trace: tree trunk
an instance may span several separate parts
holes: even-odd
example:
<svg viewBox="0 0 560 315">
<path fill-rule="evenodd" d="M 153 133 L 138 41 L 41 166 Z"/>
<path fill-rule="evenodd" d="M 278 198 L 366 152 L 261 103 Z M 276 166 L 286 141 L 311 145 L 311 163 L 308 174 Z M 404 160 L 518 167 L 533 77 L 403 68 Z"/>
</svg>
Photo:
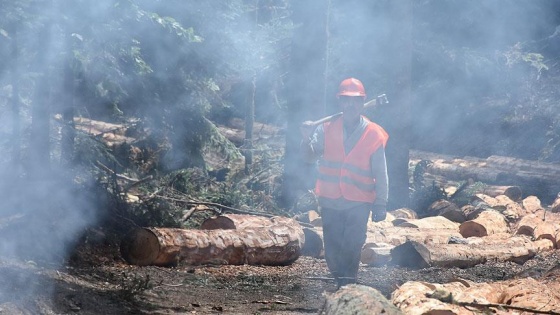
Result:
<svg viewBox="0 0 560 315">
<path fill-rule="evenodd" d="M 560 190 L 560 164 L 525 160 L 500 156 L 491 156 L 486 159 L 471 157 L 456 158 L 448 155 L 439 155 L 418 151 L 411 151 L 411 159 L 422 160 L 429 160 L 432 162 L 427 168 L 427 173 L 442 176 L 450 180 L 466 180 L 471 179 L 492 185 L 518 185 L 526 195 L 534 195 L 548 202 L 552 202 Z"/>
<path fill-rule="evenodd" d="M 323 234 L 322 229 L 318 228 L 308 228 L 304 227 L 303 229 L 305 240 L 302 250 L 302 255 L 316 258 L 320 258 L 324 257 L 324 251 Z"/>
<path fill-rule="evenodd" d="M 327 295 L 324 310 L 319 314 L 328 315 L 351 314 L 361 315 L 378 314 L 396 315 L 403 313 L 389 301 L 377 290 L 371 287 L 362 285 L 352 284 L 343 287 L 334 293 Z"/>
<path fill-rule="evenodd" d="M 396 246 L 404 243 L 409 240 L 416 241 L 420 243 L 424 243 L 443 244 L 448 242 L 450 237 L 458 238 L 462 237 L 457 229 L 419 228 L 395 227 L 389 227 L 383 228 L 368 229 L 366 241 L 365 243 L 387 243 Z"/>
<path fill-rule="evenodd" d="M 475 219 L 463 222 L 459 227 L 459 231 L 463 237 L 470 237 L 475 236 L 480 237 L 500 233 L 506 233 L 510 230 L 504 216 L 497 211 L 493 210 L 487 210 L 480 213 Z"/>
<path fill-rule="evenodd" d="M 20 128 L 21 128 L 19 88 L 20 86 L 20 75 L 18 65 L 19 59 L 18 30 L 17 22 L 13 22 L 12 27 L 11 59 L 10 66 L 10 70 L 12 78 L 12 96 L 10 101 L 11 105 L 11 113 L 12 133 L 10 138 L 12 154 L 11 156 L 14 167 L 21 163 L 21 133 Z M 13 168 L 17 170 L 17 167 Z"/>
<path fill-rule="evenodd" d="M 442 216 L 434 216 L 432 217 L 427 217 L 420 219 L 396 219 L 392 222 L 395 226 L 412 228 L 433 229 L 440 229 L 459 230 L 459 224 L 448 219 Z"/>
<path fill-rule="evenodd" d="M 392 262 L 403 267 L 423 268 L 430 267 L 452 267 L 465 268 L 470 267 L 490 261 L 513 261 L 517 263 L 523 263 L 538 253 L 545 251 L 551 250 L 555 247 L 552 242 L 546 239 L 533 241 L 524 236 L 515 236 L 505 240 L 500 239 L 496 240 L 480 238 L 477 243 L 473 242 L 465 244 L 424 244 L 413 241 L 409 241 L 394 248 L 391 254 Z"/>
<path fill-rule="evenodd" d="M 384 246 L 373 246 L 367 243 L 362 249 L 361 253 L 360 262 L 368 265 L 377 267 L 385 265 L 390 261 L 391 257 L 391 250 L 395 247 L 390 245 Z"/>
<path fill-rule="evenodd" d="M 241 230 L 195 230 L 164 228 L 141 228 L 136 230 L 128 237 L 124 239 L 121 245 L 121 252 L 124 258 L 128 263 L 138 265 L 153 265 L 166 266 L 181 263 L 189 265 L 214 264 L 248 265 L 288 265 L 292 263 L 300 256 L 302 247 L 304 243 L 304 233 L 298 223 L 294 225 L 274 225 L 266 227 L 245 228 Z"/>
<path fill-rule="evenodd" d="M 462 210 L 454 203 L 447 200 L 439 200 L 433 203 L 428 207 L 427 212 L 428 216 L 439 216 L 444 217 L 451 221 L 461 223 L 466 220 L 466 216 Z"/>
</svg>

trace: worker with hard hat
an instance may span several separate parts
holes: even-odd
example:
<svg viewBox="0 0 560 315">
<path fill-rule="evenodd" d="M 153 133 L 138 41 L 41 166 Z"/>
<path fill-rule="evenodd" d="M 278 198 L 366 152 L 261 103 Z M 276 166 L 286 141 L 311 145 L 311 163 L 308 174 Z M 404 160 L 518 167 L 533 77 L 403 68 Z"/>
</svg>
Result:
<svg viewBox="0 0 560 315">
<path fill-rule="evenodd" d="M 388 135 L 383 128 L 367 119 L 362 113 L 366 94 L 362 81 L 354 78 L 347 78 L 340 83 L 337 98 L 343 114 L 315 128 L 310 120 L 302 123 L 301 132 L 303 138 L 301 148 L 304 158 L 309 162 L 318 161 L 318 174 L 315 186 L 315 193 L 318 198 L 323 227 L 325 257 L 329 269 L 336 281 L 338 288 L 347 284 L 356 283 L 360 260 L 361 250 L 366 238 L 368 217 L 371 211 L 371 219 L 376 222 L 384 220 L 386 216 L 386 207 L 388 196 L 388 178 L 385 151 Z"/>
</svg>

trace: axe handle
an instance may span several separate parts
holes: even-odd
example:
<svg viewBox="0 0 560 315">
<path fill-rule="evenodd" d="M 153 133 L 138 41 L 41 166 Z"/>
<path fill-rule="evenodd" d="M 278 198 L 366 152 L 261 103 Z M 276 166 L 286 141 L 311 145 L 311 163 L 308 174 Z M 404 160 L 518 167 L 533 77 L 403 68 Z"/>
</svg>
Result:
<svg viewBox="0 0 560 315">
<path fill-rule="evenodd" d="M 376 98 L 364 103 L 363 107 L 364 109 L 377 107 L 377 105 L 389 103 L 385 94 L 382 94 L 376 97 Z M 340 112 L 338 113 L 324 117 L 318 120 L 312 122 L 311 126 L 315 126 L 315 127 L 321 124 L 332 120 L 342 115 L 344 113 Z"/>
</svg>

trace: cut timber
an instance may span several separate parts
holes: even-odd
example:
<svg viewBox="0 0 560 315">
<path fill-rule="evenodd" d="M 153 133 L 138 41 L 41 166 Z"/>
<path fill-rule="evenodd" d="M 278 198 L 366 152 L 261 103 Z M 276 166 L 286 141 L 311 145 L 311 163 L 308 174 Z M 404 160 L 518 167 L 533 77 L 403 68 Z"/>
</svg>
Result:
<svg viewBox="0 0 560 315">
<path fill-rule="evenodd" d="M 500 186 L 490 185 L 486 187 L 480 192 L 482 193 L 492 197 L 496 197 L 502 195 L 506 196 L 512 200 L 515 201 L 520 201 L 522 198 L 522 191 L 520 187 L 518 186 Z"/>
<path fill-rule="evenodd" d="M 538 211 L 544 210 L 538 197 L 534 196 L 528 196 L 522 200 L 522 205 L 525 210 L 526 213 L 534 213 Z"/>
<path fill-rule="evenodd" d="M 224 214 L 219 216 L 207 219 L 201 224 L 200 229 L 206 230 L 227 229 L 234 229 L 238 230 L 250 227 L 265 227 L 275 225 L 293 225 L 298 223 L 293 219 L 279 216 L 269 217 L 245 214 Z"/>
<path fill-rule="evenodd" d="M 527 213 L 525 209 L 518 203 L 512 200 L 508 197 L 504 195 L 493 197 L 483 194 L 476 194 L 472 199 L 471 204 L 480 204 L 481 202 L 489 206 L 495 210 L 503 214 L 508 222 L 514 222 Z"/>
<path fill-rule="evenodd" d="M 478 236 L 478 237 L 490 235 L 490 234 L 505 233 L 509 231 L 507 223 L 504 216 L 500 213 L 496 211 L 492 210 L 487 210 L 480 213 L 475 219 L 463 222 L 459 227 L 459 232 L 463 237 L 467 237 Z"/>
<path fill-rule="evenodd" d="M 553 202 L 551 206 L 550 207 L 550 212 L 555 213 L 556 213 L 560 212 L 560 192 L 559 194 Z"/>
<path fill-rule="evenodd" d="M 535 227 L 545 220 L 544 214 L 544 210 L 540 212 L 533 213 L 523 216 L 519 221 L 516 226 L 515 234 L 522 235 L 533 236 Z"/>
<path fill-rule="evenodd" d="M 487 283 L 475 283 L 464 279 L 443 284 L 411 281 L 405 283 L 392 293 L 392 302 L 407 314 L 476 314 L 480 313 L 497 314 L 533 314 L 532 309 L 542 314 L 552 314 L 560 308 L 560 300 L 557 292 L 546 284 L 529 277 L 527 278 Z M 525 311 L 514 308 L 521 308 Z"/>
<path fill-rule="evenodd" d="M 395 226 L 404 227 L 414 228 L 431 229 L 443 229 L 458 230 L 459 224 L 448 219 L 448 218 L 441 216 L 434 216 L 432 217 L 427 217 L 420 219 L 396 219 L 392 222 Z"/>
<path fill-rule="evenodd" d="M 470 178 L 490 185 L 514 185 L 519 186 L 527 195 L 536 195 L 543 199 L 551 202 L 556 195 L 560 190 L 560 164 L 518 159 L 501 156 L 491 156 L 485 159 L 483 158 L 467 157 L 459 158 L 446 155 L 441 155 L 414 150 L 410 150 L 410 157 L 411 161 L 428 160 L 432 162 L 426 169 L 427 173 L 444 177 L 449 180 L 463 181 Z"/>
<path fill-rule="evenodd" d="M 372 246 L 372 244 L 365 244 L 361 252 L 360 262 L 368 265 L 377 267 L 385 265 L 390 261 L 391 257 L 391 251 L 395 246 Z"/>
<path fill-rule="evenodd" d="M 454 298 L 457 293 L 462 291 L 465 287 L 461 282 L 453 282 L 446 284 L 442 284 L 413 281 L 409 281 L 400 286 L 399 288 L 392 292 L 391 298 L 391 302 L 402 311 L 406 314 L 412 315 L 441 314 L 451 315 L 455 314 L 459 315 L 473 314 L 472 310 L 469 310 L 463 307 L 442 301 L 443 298 L 435 298 L 436 293 L 446 294 L 448 299 Z M 483 303 L 488 301 L 482 299 L 478 299 Z"/>
<path fill-rule="evenodd" d="M 267 227 L 246 228 L 241 230 L 195 230 L 164 228 L 138 228 L 128 237 L 124 239 L 121 245 L 121 252 L 125 260 L 131 264 L 140 265 L 155 265 L 164 266 L 176 264 L 180 262 L 190 265 L 212 264 L 251 265 L 289 265 L 299 257 L 304 241 L 304 232 L 299 224 L 292 225 L 274 225 Z"/>
<path fill-rule="evenodd" d="M 327 293 L 324 311 L 320 314 L 328 315 L 351 314 L 367 315 L 372 314 L 384 314 L 391 315 L 404 314 L 389 301 L 378 291 L 374 288 L 362 285 L 352 284 L 343 287 L 334 293 L 328 295 Z"/>
<path fill-rule="evenodd" d="M 462 222 L 466 221 L 466 217 L 462 210 L 454 203 L 447 200 L 441 199 L 433 203 L 428 207 L 427 212 L 429 216 L 441 216 L 446 218 L 454 222 L 462 223 Z"/>
<path fill-rule="evenodd" d="M 517 263 L 522 263 L 533 257 L 537 253 L 551 250 L 555 247 L 550 240 L 542 239 L 544 240 L 531 241 L 527 236 L 515 236 L 505 240 L 492 240 L 469 244 L 423 244 L 413 241 L 409 241 L 394 248 L 391 253 L 391 260 L 394 264 L 406 267 L 420 268 L 433 267 L 455 267 L 462 268 L 471 267 L 489 261 L 513 261 Z"/>
<path fill-rule="evenodd" d="M 444 228 L 437 229 L 431 228 L 427 229 L 423 228 L 416 228 L 398 227 L 392 226 L 392 227 L 373 229 L 368 229 L 366 243 L 386 243 L 394 246 L 402 244 L 409 240 L 413 240 L 422 243 L 432 243 L 437 244 L 448 243 L 449 238 L 452 237 L 460 238 L 462 236 L 457 229 L 442 229 Z"/>
<path fill-rule="evenodd" d="M 321 216 L 314 210 L 310 210 L 303 213 L 300 213 L 295 216 L 294 215 L 294 219 L 300 222 L 312 224 L 311 223 L 316 220 Z"/>
<path fill-rule="evenodd" d="M 392 211 L 389 211 L 388 214 L 391 214 L 394 218 L 413 219 L 417 219 L 418 217 L 417 213 L 414 210 L 406 208 L 400 208 Z"/>
<path fill-rule="evenodd" d="M 310 228 L 304 227 L 303 229 L 305 240 L 301 253 L 303 256 L 307 256 L 311 257 L 318 258 L 324 257 L 324 253 L 323 236 L 322 229 L 318 228 Z"/>
</svg>

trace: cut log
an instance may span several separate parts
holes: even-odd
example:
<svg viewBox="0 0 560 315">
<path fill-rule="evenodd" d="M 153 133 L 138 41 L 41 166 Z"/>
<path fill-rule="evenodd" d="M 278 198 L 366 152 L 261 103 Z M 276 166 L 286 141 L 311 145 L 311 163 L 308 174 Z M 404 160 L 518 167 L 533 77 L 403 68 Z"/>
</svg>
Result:
<svg viewBox="0 0 560 315">
<path fill-rule="evenodd" d="M 462 210 L 454 203 L 447 200 L 441 199 L 433 203 L 428 207 L 427 212 L 429 216 L 441 216 L 446 218 L 454 222 L 462 223 L 462 222 L 466 221 L 466 217 Z"/>
<path fill-rule="evenodd" d="M 390 261 L 391 257 L 391 251 L 395 246 L 381 246 L 383 247 L 376 246 L 372 246 L 369 244 L 365 244 L 363 248 L 362 247 L 360 262 L 372 266 L 377 267 L 385 265 Z"/>
<path fill-rule="evenodd" d="M 307 256 L 316 258 L 320 258 L 324 257 L 324 249 L 323 236 L 322 229 L 318 228 L 310 228 L 304 227 L 303 229 L 305 240 L 301 253 L 303 256 Z"/>
<path fill-rule="evenodd" d="M 402 244 L 408 240 L 413 240 L 422 243 L 429 243 L 438 244 L 447 243 L 450 237 L 455 237 L 459 238 L 462 237 L 457 229 L 436 229 L 432 228 L 428 229 L 418 228 L 394 227 L 389 227 L 385 228 L 368 229 L 366 243 L 386 243 L 394 246 Z"/>
<path fill-rule="evenodd" d="M 459 227 L 460 234 L 464 237 L 469 237 L 476 236 L 480 237 L 485 236 L 492 234 L 503 233 L 507 233 L 509 230 L 507 223 L 504 216 L 500 213 L 496 211 L 492 210 L 487 210 L 480 213 L 475 219 L 463 222 Z"/>
<path fill-rule="evenodd" d="M 520 187 L 518 186 L 504 186 L 488 185 L 480 192 L 488 196 L 495 197 L 502 195 L 506 196 L 512 200 L 517 202 L 521 200 L 522 198 L 522 191 Z"/>
<path fill-rule="evenodd" d="M 201 224 L 200 229 L 205 230 L 228 229 L 234 229 L 238 230 L 250 227 L 265 227 L 275 225 L 293 225 L 297 224 L 296 220 L 290 218 L 278 216 L 268 217 L 245 214 L 225 214 L 207 219 Z"/>
<path fill-rule="evenodd" d="M 401 208 L 391 211 L 389 211 L 388 214 L 391 214 L 394 218 L 413 219 L 417 219 L 418 217 L 417 213 L 414 210 L 406 208 Z"/>
<path fill-rule="evenodd" d="M 525 213 L 535 213 L 535 212 L 544 210 L 538 197 L 534 196 L 528 196 L 522 200 L 522 205 L 525 210 Z"/>
<path fill-rule="evenodd" d="M 560 192 L 553 202 L 551 206 L 550 207 L 550 212 L 555 213 L 556 213 L 560 212 Z"/>
<path fill-rule="evenodd" d="M 427 173 L 444 177 L 449 180 L 463 181 L 470 178 L 490 185 L 515 185 L 520 187 L 526 194 L 538 196 L 544 200 L 551 202 L 560 190 L 560 164 L 525 160 L 500 156 L 492 156 L 485 159 L 481 158 L 469 157 L 458 158 L 451 156 L 428 153 L 415 150 L 410 150 L 410 161 L 428 160 L 432 162 L 426 169 Z"/>
<path fill-rule="evenodd" d="M 518 263 L 522 263 L 533 257 L 537 253 L 554 249 L 553 243 L 549 240 L 543 239 L 532 242 L 527 236 L 516 236 L 506 240 L 492 241 L 486 241 L 476 244 L 423 244 L 413 241 L 409 241 L 394 248 L 391 253 L 391 260 L 394 264 L 406 267 L 418 268 L 435 267 L 452 267 L 465 268 L 474 266 L 489 261 L 512 261 Z"/>
<path fill-rule="evenodd" d="M 493 209 L 502 213 L 508 222 L 514 222 L 527 213 L 522 206 L 505 195 L 501 195 L 494 197 L 482 194 L 476 194 L 473 198 L 471 202 L 473 204 L 478 204 L 481 202 L 489 206 Z"/>
<path fill-rule="evenodd" d="M 180 262 L 189 265 L 214 264 L 248 265 L 289 265 L 299 257 L 304 243 L 304 232 L 299 224 L 291 225 L 274 225 L 266 227 L 246 228 L 239 230 L 195 230 L 164 228 L 141 228 L 137 229 L 121 242 L 121 254 L 128 263 L 138 265 L 156 265 L 163 266 L 174 265 Z"/>
<path fill-rule="evenodd" d="M 523 216 L 517 224 L 516 223 L 515 234 L 522 235 L 533 236 L 535 227 L 544 221 L 544 212 L 536 212 Z"/>
<path fill-rule="evenodd" d="M 326 298 L 325 307 L 321 314 L 328 315 L 351 314 L 358 314 L 363 315 L 376 314 L 399 315 L 403 313 L 388 300 L 376 289 L 362 285 L 352 284 L 343 287 L 337 291 L 331 294 L 327 294 Z"/>
<path fill-rule="evenodd" d="M 473 314 L 476 309 L 494 314 L 532 314 L 531 309 L 542 313 L 552 313 L 560 308 L 560 299 L 557 292 L 546 283 L 542 283 L 530 277 L 526 278 L 488 283 L 479 283 L 463 280 L 442 284 L 411 281 L 405 283 L 392 293 L 391 301 L 406 314 Z"/>
<path fill-rule="evenodd" d="M 427 217 L 420 219 L 396 219 L 392 222 L 395 226 L 412 228 L 431 229 L 442 229 L 457 230 L 458 232 L 459 224 L 452 221 L 445 217 L 441 216 L 434 216 L 432 217 Z"/>
<path fill-rule="evenodd" d="M 543 221 L 545 222 L 541 222 L 534 228 L 533 235 L 534 239 L 538 240 L 543 239 L 547 239 L 553 242 L 555 248 L 559 247 L 556 241 L 558 233 L 559 227 L 558 225 L 548 221 Z"/>
<path fill-rule="evenodd" d="M 402 311 L 406 314 L 414 315 L 437 314 L 460 315 L 473 314 L 473 312 L 463 307 L 442 301 L 442 299 L 447 298 L 451 303 L 451 297 L 465 289 L 465 286 L 458 282 L 454 282 L 447 284 L 441 284 L 413 281 L 409 281 L 400 286 L 397 290 L 393 291 L 391 298 L 391 302 Z M 448 297 L 436 298 L 437 293 L 447 293 Z M 488 302 L 483 299 L 479 302 Z"/>
</svg>

